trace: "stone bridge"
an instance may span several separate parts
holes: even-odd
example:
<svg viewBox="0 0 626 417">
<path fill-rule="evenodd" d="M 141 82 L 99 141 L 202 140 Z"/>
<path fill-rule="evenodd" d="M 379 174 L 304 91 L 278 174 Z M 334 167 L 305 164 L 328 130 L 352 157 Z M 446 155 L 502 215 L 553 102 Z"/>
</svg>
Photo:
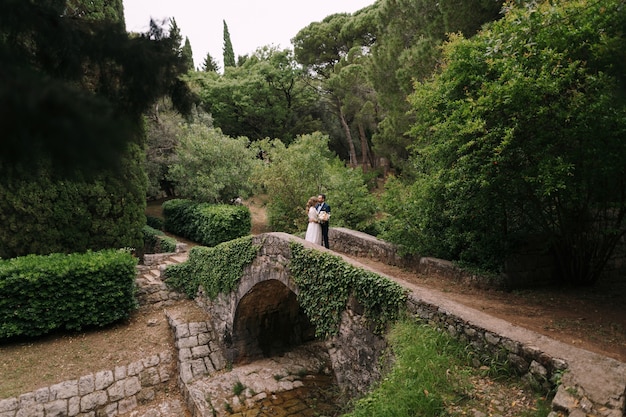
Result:
<svg viewBox="0 0 626 417">
<path fill-rule="evenodd" d="M 506 351 L 506 359 L 526 378 L 548 386 L 562 374 L 561 383 L 553 403 L 554 414 L 575 417 L 590 415 L 610 417 L 623 417 L 625 409 L 626 387 L 626 364 L 618 361 L 556 341 L 446 299 L 445 294 L 400 281 L 396 281 L 409 290 L 408 310 L 413 315 L 445 330 L 481 351 L 484 357 L 492 357 Z M 315 330 L 297 303 L 298 288 L 290 275 L 289 264 L 291 257 L 290 242 L 294 240 L 308 248 L 325 251 L 326 249 L 285 233 L 270 233 L 254 237 L 255 244 L 262 244 L 257 257 L 246 269 L 235 290 L 212 301 L 200 294 L 196 300 L 211 314 L 215 334 L 219 337 L 226 360 L 232 363 L 243 363 L 265 356 L 275 354 L 314 339 Z M 386 344 L 385 340 L 378 338 L 361 325 L 360 307 L 350 301 L 343 315 L 339 334 L 327 342 L 332 363 L 339 385 L 350 395 L 366 392 L 379 377 L 378 360 Z M 394 246 L 367 235 L 345 229 L 331 229 L 330 237 L 334 255 L 342 257 L 345 262 L 364 269 L 370 268 L 340 253 L 369 257 L 391 264 L 407 266 L 407 262 L 422 270 L 436 269 L 449 275 L 459 274 L 448 262 L 426 258 L 406 261 L 397 256 Z"/>
</svg>

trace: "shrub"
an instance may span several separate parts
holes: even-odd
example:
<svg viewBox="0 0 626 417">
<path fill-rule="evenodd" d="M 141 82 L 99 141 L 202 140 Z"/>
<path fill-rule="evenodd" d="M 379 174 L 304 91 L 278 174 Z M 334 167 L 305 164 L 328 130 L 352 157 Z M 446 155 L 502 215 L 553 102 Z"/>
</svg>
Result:
<svg viewBox="0 0 626 417">
<path fill-rule="evenodd" d="M 81 254 L 51 254 L 47 256 L 31 255 L 0 261 L 0 339 L 18 336 L 37 336 L 46 334 L 58 329 L 77 330 L 93 326 L 100 327 L 128 317 L 136 305 L 135 297 L 136 261 L 127 251 L 115 250 L 105 250 L 97 252 L 89 252 Z"/>
<path fill-rule="evenodd" d="M 151 216 L 147 216 L 146 219 L 146 224 L 151 227 L 158 230 L 163 230 L 164 228 L 164 221 L 162 218 Z"/>
<path fill-rule="evenodd" d="M 147 225 L 143 227 L 144 241 L 144 253 L 158 253 L 175 252 L 177 243 L 176 240 L 166 235 L 161 231 Z"/>
<path fill-rule="evenodd" d="M 10 258 L 32 254 L 69 253 L 125 247 L 142 248 L 142 228 L 145 223 L 145 184 L 139 179 L 144 177 L 140 165 L 132 158 L 140 159 L 132 145 L 120 169 L 95 174 L 90 177 L 77 172 L 70 178 L 55 176 L 52 169 L 42 161 L 38 167 L 3 169 L 0 179 L 0 258 Z"/>
<path fill-rule="evenodd" d="M 213 205 L 206 203 L 199 203 L 182 199 L 176 199 L 163 202 L 164 227 L 167 231 L 186 238 L 205 246 L 211 246 L 250 234 L 251 226 L 251 215 L 249 209 L 245 206 L 221 205 Z"/>
</svg>

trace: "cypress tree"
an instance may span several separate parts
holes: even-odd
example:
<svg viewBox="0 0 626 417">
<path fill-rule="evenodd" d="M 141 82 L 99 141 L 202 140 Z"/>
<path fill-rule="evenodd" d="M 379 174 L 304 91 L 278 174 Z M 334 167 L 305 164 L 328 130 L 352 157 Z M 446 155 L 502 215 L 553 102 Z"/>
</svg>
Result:
<svg viewBox="0 0 626 417">
<path fill-rule="evenodd" d="M 235 56 L 229 33 L 228 27 L 225 20 L 223 22 L 224 27 L 223 34 L 223 39 L 224 43 L 223 50 L 223 56 L 224 68 L 229 67 L 235 67 L 236 65 Z"/>
</svg>

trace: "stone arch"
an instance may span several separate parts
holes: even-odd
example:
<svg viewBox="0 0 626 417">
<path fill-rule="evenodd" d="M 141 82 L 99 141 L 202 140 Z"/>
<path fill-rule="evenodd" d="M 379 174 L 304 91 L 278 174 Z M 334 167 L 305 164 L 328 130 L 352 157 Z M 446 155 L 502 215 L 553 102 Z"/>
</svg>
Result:
<svg viewBox="0 0 626 417">
<path fill-rule="evenodd" d="M 231 347 L 233 363 L 245 363 L 261 357 L 268 357 L 282 354 L 301 344 L 315 339 L 315 329 L 304 312 L 298 304 L 295 293 L 283 283 L 273 278 L 256 284 L 239 300 L 235 313 L 233 322 Z"/>
</svg>

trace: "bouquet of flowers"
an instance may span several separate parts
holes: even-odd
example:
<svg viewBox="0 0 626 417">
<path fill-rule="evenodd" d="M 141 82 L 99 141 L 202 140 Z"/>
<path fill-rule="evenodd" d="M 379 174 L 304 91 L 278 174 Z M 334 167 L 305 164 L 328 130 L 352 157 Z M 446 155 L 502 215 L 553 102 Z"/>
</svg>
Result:
<svg viewBox="0 0 626 417">
<path fill-rule="evenodd" d="M 318 221 L 323 222 L 327 222 L 329 219 L 330 215 L 331 214 L 325 211 L 320 211 L 318 214 Z"/>
</svg>

